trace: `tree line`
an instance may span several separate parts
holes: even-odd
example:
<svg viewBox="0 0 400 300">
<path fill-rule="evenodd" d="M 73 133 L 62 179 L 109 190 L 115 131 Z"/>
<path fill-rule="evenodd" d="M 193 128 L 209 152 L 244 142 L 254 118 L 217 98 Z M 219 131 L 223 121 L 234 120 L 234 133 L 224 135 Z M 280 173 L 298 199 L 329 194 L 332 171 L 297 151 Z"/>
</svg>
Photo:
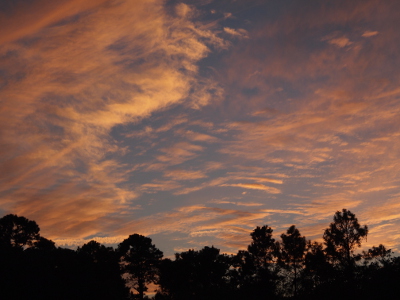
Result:
<svg viewBox="0 0 400 300">
<path fill-rule="evenodd" d="M 136 234 L 131 235 L 115 248 L 105 246 L 95 241 L 91 241 L 74 250 L 56 247 L 54 242 L 41 236 L 36 222 L 10 213 L 0 219 L 0 299 L 147 299 L 148 286 L 152 283 L 158 285 L 154 300 L 214 300 L 231 299 L 235 300 L 284 299 L 400 299 L 400 257 L 394 256 L 391 250 L 382 245 L 363 251 L 357 251 L 368 234 L 368 227 L 360 225 L 355 215 L 347 209 L 335 213 L 333 220 L 323 234 L 323 243 L 307 240 L 293 224 L 277 241 L 273 236 L 273 229 L 267 225 L 255 228 L 250 234 L 252 240 L 246 250 L 241 250 L 235 255 L 222 254 L 218 248 L 207 246 L 200 250 L 190 250 L 175 254 L 175 260 L 163 258 L 163 253 L 153 244 L 151 238 Z"/>
</svg>

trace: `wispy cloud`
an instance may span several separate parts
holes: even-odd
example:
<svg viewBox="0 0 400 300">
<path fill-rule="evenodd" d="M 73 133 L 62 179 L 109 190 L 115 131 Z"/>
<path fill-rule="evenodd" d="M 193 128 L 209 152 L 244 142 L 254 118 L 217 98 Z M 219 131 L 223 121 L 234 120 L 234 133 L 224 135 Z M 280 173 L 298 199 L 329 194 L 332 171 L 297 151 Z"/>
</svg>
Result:
<svg viewBox="0 0 400 300">
<path fill-rule="evenodd" d="M 238 187 L 246 189 L 262 190 L 268 192 L 268 193 L 277 194 L 281 193 L 282 192 L 278 189 L 273 187 L 266 186 L 262 184 L 256 183 L 239 183 L 235 184 L 224 184 L 220 186 L 224 186 Z"/>
<path fill-rule="evenodd" d="M 371 37 L 376 35 L 380 33 L 377 31 L 370 31 L 369 30 L 365 31 L 362 35 L 364 37 Z"/>
<path fill-rule="evenodd" d="M 184 142 L 180 142 L 170 147 L 161 149 L 164 154 L 157 157 L 159 161 L 167 163 L 171 165 L 175 165 L 180 164 L 186 161 L 194 158 L 199 155 L 197 153 L 205 149 L 201 146 Z"/>
<path fill-rule="evenodd" d="M 72 245 L 97 236 L 100 241 L 113 243 L 123 236 L 137 232 L 142 234 L 169 235 L 180 243 L 174 248 L 201 247 L 207 242 L 230 251 L 246 246 L 250 239 L 249 232 L 256 226 L 270 224 L 279 233 L 294 224 L 317 239 L 336 211 L 346 207 L 356 213 L 361 223 L 370 225 L 371 235 L 381 237 L 392 246 L 399 248 L 400 240 L 395 233 L 400 223 L 397 211 L 400 180 L 399 63 L 398 1 L 354 0 L 328 6 L 322 1 L 307 7 L 299 2 L 237 1 L 176 3 L 172 1 L 125 1 L 79 0 L 54 2 L 48 0 L 18 1 L 0 12 L 0 168 L 0 194 L 2 211 L 20 214 L 37 221 L 46 237 L 53 238 L 61 245 Z"/>
<path fill-rule="evenodd" d="M 191 94 L 191 105 L 201 106 L 207 103 L 207 89 L 197 80 L 198 72 L 197 62 L 209 53 L 207 41 L 216 46 L 224 42 L 209 31 L 200 30 L 190 19 L 189 11 L 185 12 L 181 6 L 176 7 L 176 16 L 167 14 L 161 1 L 121 1 L 112 5 L 102 5 L 102 1 L 76 1 L 53 4 L 47 1 L 32 2 L 33 6 L 10 14 L 6 20 L 15 20 L 2 27 L 5 33 L 2 37 L 0 51 L 4 69 L 9 75 L 0 92 L 3 100 L 1 114 L 2 158 L 3 202 L 10 198 L 8 209 L 37 220 L 43 227 L 50 238 L 58 235 L 85 236 L 102 230 L 99 219 L 111 213 L 119 211 L 138 196 L 138 192 L 132 191 L 127 181 L 131 169 L 112 155 L 122 157 L 127 150 L 119 146 L 109 133 L 115 126 L 137 121 L 174 104 L 181 103 Z M 161 150 L 163 154 L 158 156 L 159 161 L 169 164 L 177 164 L 195 156 L 203 148 L 187 143 L 178 144 Z M 71 215 L 67 218 L 61 217 L 60 212 Z"/>
<path fill-rule="evenodd" d="M 198 170 L 197 171 L 187 170 L 183 170 L 179 169 L 177 170 L 173 170 L 164 172 L 164 176 L 167 177 L 172 178 L 176 180 L 191 180 L 195 179 L 204 178 L 208 176 L 202 172 Z"/>
<path fill-rule="evenodd" d="M 334 45 L 335 45 L 341 48 L 345 47 L 352 44 L 352 43 L 348 38 L 344 37 L 339 37 L 341 38 L 333 38 L 328 40 L 328 43 Z"/>
<path fill-rule="evenodd" d="M 236 30 L 232 28 L 228 27 L 224 27 L 223 31 L 231 35 L 243 38 L 248 38 L 248 32 L 244 29 L 238 29 Z"/>
</svg>

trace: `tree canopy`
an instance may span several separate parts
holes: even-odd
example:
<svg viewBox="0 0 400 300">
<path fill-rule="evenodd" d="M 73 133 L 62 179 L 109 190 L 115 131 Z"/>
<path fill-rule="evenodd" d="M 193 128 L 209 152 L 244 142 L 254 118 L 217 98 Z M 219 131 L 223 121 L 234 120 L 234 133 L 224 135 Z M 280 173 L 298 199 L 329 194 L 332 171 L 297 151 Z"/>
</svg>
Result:
<svg viewBox="0 0 400 300">
<path fill-rule="evenodd" d="M 150 238 L 137 234 L 133 234 L 119 244 L 118 251 L 121 256 L 121 268 L 124 273 L 128 285 L 139 293 L 139 299 L 144 299 L 144 292 L 147 291 L 147 284 L 152 283 L 156 283 L 158 278 L 158 270 L 159 264 L 163 256 L 163 252 L 157 249 Z"/>
<path fill-rule="evenodd" d="M 325 231 L 323 237 L 326 247 L 326 252 L 331 259 L 345 268 L 350 268 L 353 266 L 355 258 L 354 252 L 361 244 L 362 240 L 366 238 L 368 233 L 368 228 L 366 225 L 362 226 L 359 224 L 358 220 L 353 213 L 346 209 L 343 209 L 342 212 L 337 211 L 334 216 L 334 220 Z"/>
<path fill-rule="evenodd" d="M 214 300 L 227 299 L 231 300 L 298 299 L 397 299 L 400 292 L 400 258 L 382 244 L 357 252 L 368 233 L 368 227 L 360 224 L 352 212 L 344 209 L 335 213 L 333 220 L 323 234 L 323 243 L 306 239 L 294 224 L 276 240 L 273 236 L 273 229 L 267 225 L 258 226 L 248 235 L 251 239 L 247 249 L 238 251 L 235 255 L 222 254 L 218 248 L 206 246 L 199 250 L 191 249 L 175 254 L 175 259 L 163 258 L 163 254 L 152 242 L 150 238 L 134 233 L 118 245 L 117 249 L 103 245 L 93 240 L 74 250 L 57 247 L 54 242 L 41 236 L 36 222 L 11 214 L 0 218 L 0 299 L 58 299 L 62 300 L 135 299 L 150 299 L 145 294 L 152 283 L 157 289 L 154 300 Z"/>
<path fill-rule="evenodd" d="M 40 237 L 39 233 L 40 229 L 36 222 L 29 220 L 24 217 L 19 216 L 12 214 L 10 214 L 5 216 L 0 219 L 0 240 L 1 246 L 6 247 L 12 247 L 21 249 L 25 247 L 29 247 L 33 246 L 35 242 L 39 241 Z"/>
</svg>

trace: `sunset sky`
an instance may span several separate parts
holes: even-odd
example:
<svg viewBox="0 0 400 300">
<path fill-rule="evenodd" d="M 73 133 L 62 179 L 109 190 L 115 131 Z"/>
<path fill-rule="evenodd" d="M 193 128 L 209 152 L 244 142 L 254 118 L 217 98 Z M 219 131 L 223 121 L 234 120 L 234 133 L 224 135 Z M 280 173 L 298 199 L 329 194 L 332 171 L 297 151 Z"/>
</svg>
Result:
<svg viewBox="0 0 400 300">
<path fill-rule="evenodd" d="M 212 245 L 227 253 L 234 253 L 250 244 L 250 232 L 257 226 L 270 225 L 277 239 L 293 223 L 309 239 L 320 239 L 336 211 L 346 208 L 355 213 L 362 225 L 368 225 L 370 230 L 365 247 L 382 244 L 400 253 L 400 0 L 200 0 L 184 1 L 138 0 L 13 0 L 0 3 L 0 217 L 11 212 L 38 222 L 43 236 L 56 242 L 58 246 L 74 248 L 93 239 L 114 247 L 133 232 L 148 236 L 165 255 Z"/>
</svg>

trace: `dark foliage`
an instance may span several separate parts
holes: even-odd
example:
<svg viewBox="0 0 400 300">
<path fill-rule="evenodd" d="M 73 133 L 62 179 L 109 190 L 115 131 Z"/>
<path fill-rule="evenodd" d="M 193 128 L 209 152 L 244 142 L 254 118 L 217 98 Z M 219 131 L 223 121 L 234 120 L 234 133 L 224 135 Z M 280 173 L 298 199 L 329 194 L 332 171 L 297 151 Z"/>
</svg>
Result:
<svg viewBox="0 0 400 300">
<path fill-rule="evenodd" d="M 354 214 L 344 208 L 341 212 L 337 211 L 334 216 L 334 220 L 325 231 L 323 237 L 326 247 L 326 253 L 333 263 L 339 268 L 350 270 L 353 268 L 355 263 L 359 257 L 353 254 L 355 249 L 361 246 L 362 239 L 367 238 L 368 230 L 368 226 L 361 226 Z"/>
<path fill-rule="evenodd" d="M 106 248 L 95 242 L 91 242 L 74 251 L 68 249 L 56 248 L 54 242 L 39 235 L 39 227 L 35 222 L 15 215 L 8 215 L 0 219 L 0 233 L 1 237 L 0 258 L 0 299 L 58 299 L 62 300 L 79 299 L 126 299 L 128 292 L 120 275 L 118 262 L 120 257 L 110 248 Z"/>
<path fill-rule="evenodd" d="M 300 288 L 299 279 L 302 275 L 305 263 L 306 238 L 300 234 L 299 230 L 293 225 L 287 230 L 287 233 L 281 235 L 282 242 L 279 248 L 278 257 L 278 261 L 282 267 L 282 269 L 286 271 L 285 274 L 286 281 L 285 284 L 285 288 L 282 292 L 282 294 L 289 295 L 293 295 L 296 297 Z M 290 291 L 290 285 L 292 288 Z"/>
<path fill-rule="evenodd" d="M 39 226 L 33 221 L 27 219 L 23 217 L 19 217 L 16 215 L 10 214 L 5 216 L 0 219 L 0 247 L 4 249 L 5 248 L 13 248 L 24 249 L 22 248 L 33 246 L 34 243 L 39 240 Z"/>
<path fill-rule="evenodd" d="M 278 242 L 272 237 L 273 230 L 267 225 L 255 228 L 250 234 L 252 241 L 246 250 L 241 250 L 234 256 L 221 254 L 219 248 L 205 247 L 199 251 L 191 250 L 176 254 L 174 260 L 162 259 L 163 253 L 153 245 L 151 239 L 137 234 L 131 235 L 119 245 L 117 251 L 92 240 L 75 251 L 56 247 L 54 242 L 41 236 L 36 222 L 14 215 L 7 215 L 0 219 L 0 298 L 9 300 L 30 299 L 58 299 L 62 300 L 79 299 L 149 299 L 145 294 L 151 282 L 159 285 L 155 300 L 198 300 L 328 299 L 400 299 L 400 257 L 394 256 L 391 250 L 381 245 L 362 252 L 356 252 L 368 233 L 368 227 L 360 225 L 354 214 L 344 209 L 335 213 L 333 221 L 323 234 L 324 244 L 307 240 L 293 224 Z"/>
<path fill-rule="evenodd" d="M 157 283 L 158 279 L 158 270 L 159 264 L 164 254 L 152 244 L 152 240 L 150 238 L 137 234 L 132 234 L 118 246 L 118 252 L 121 258 L 121 270 L 126 279 L 127 283 L 130 287 L 138 292 L 139 299 L 144 299 L 144 294 L 147 290 L 147 284 L 152 283 Z"/>
<path fill-rule="evenodd" d="M 230 294 L 231 288 L 229 280 L 229 275 L 231 263 L 231 257 L 221 254 L 219 249 L 212 247 L 205 247 L 199 251 L 191 250 L 184 252 L 175 254 L 175 262 L 168 259 L 163 261 L 160 270 L 160 282 L 161 290 L 158 294 L 159 299 L 174 299 L 178 300 L 191 299 L 195 300 L 206 299 L 222 299 Z"/>
<path fill-rule="evenodd" d="M 273 229 L 266 225 L 264 226 L 255 228 L 251 234 L 252 241 L 247 251 L 239 251 L 235 258 L 235 279 L 237 283 L 237 294 L 240 295 L 240 300 L 245 298 L 250 299 L 271 299 L 275 297 L 277 282 L 281 279 L 278 275 L 279 271 L 279 266 L 277 263 L 277 248 L 279 246 L 272 237 Z"/>
</svg>

